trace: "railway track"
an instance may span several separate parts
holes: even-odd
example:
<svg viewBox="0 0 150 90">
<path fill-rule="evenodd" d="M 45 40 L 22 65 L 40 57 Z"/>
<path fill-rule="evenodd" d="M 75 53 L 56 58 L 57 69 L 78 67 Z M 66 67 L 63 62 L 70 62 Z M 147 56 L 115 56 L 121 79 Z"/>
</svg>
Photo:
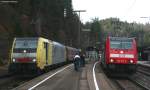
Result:
<svg viewBox="0 0 150 90">
<path fill-rule="evenodd" d="M 140 72 L 148 76 L 150 76 L 150 66 L 143 65 L 139 65 L 137 71 L 138 72 Z"/>
<path fill-rule="evenodd" d="M 14 74 L 12 74 L 6 73 L 8 74 L 1 75 L 0 78 L 1 79 L 7 78 L 12 76 Z"/>
<path fill-rule="evenodd" d="M 150 84 L 149 86 L 150 80 L 150 73 L 149 69 L 150 71 L 150 66 L 144 65 L 138 65 L 137 72 L 133 75 L 129 76 L 128 79 L 122 80 L 124 79 L 120 80 L 115 80 L 116 83 L 120 86 L 121 90 L 150 90 Z"/>
<path fill-rule="evenodd" d="M 9 90 L 14 88 L 24 83 L 29 80 L 31 80 L 31 78 L 22 78 L 15 75 L 8 75 L 4 76 L 1 76 L 0 81 L 0 90 Z"/>
<path fill-rule="evenodd" d="M 143 90 L 145 89 L 141 87 L 131 81 L 127 79 L 115 79 L 114 81 L 117 83 L 121 90 Z"/>
<path fill-rule="evenodd" d="M 144 65 L 138 65 L 138 67 L 137 71 L 134 75 L 129 77 L 130 79 L 131 80 L 136 83 L 140 86 L 142 86 L 142 87 L 146 89 L 144 90 L 150 90 L 150 84 L 149 86 L 150 80 L 150 70 L 149 72 L 150 66 Z"/>
<path fill-rule="evenodd" d="M 150 86 L 149 85 L 150 81 L 150 77 L 149 77 L 146 75 L 140 72 L 137 72 L 136 74 L 128 78 L 135 83 L 136 83 L 140 86 L 144 88 L 146 90 L 150 90 Z"/>
<path fill-rule="evenodd" d="M 149 72 L 150 68 L 149 66 L 140 65 L 139 67 L 138 65 L 137 72 L 135 74 L 127 77 L 126 78 L 124 77 L 120 78 L 122 77 L 116 78 L 117 76 L 115 78 L 113 77 L 109 78 L 111 81 L 117 84 L 121 90 L 150 90 L 150 84 L 149 86 L 150 80 L 150 70 Z"/>
</svg>

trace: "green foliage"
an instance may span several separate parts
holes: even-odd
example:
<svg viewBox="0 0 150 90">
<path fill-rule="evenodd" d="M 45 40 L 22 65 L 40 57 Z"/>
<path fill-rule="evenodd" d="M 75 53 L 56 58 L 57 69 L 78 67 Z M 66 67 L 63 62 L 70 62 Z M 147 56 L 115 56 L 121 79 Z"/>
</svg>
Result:
<svg viewBox="0 0 150 90">
<path fill-rule="evenodd" d="M 150 24 L 142 25 L 144 24 L 130 23 L 121 21 L 117 18 L 110 18 L 102 20 L 98 20 L 96 17 L 96 19 L 92 19 L 94 20 L 85 24 L 86 25 L 84 26 L 89 28 L 90 27 L 92 31 L 92 33 L 94 33 L 92 37 L 91 35 L 91 38 L 95 37 L 94 35 L 98 32 L 102 33 L 99 35 L 101 35 L 102 43 L 104 42 L 107 36 L 111 36 L 126 37 L 135 37 L 137 41 L 139 47 L 140 46 L 146 46 L 150 45 Z"/>
<path fill-rule="evenodd" d="M 5 64 L 3 62 L 2 59 L 2 58 L 0 58 L 0 66 Z"/>
<path fill-rule="evenodd" d="M 19 23 L 15 23 L 15 25 L 14 36 L 19 37 L 23 36 L 21 28 Z"/>
<path fill-rule="evenodd" d="M 94 18 L 96 19 L 93 19 L 91 26 L 91 30 L 92 36 L 97 36 L 95 37 L 97 41 L 100 41 L 101 40 L 102 32 L 101 26 L 98 18 Z"/>
<path fill-rule="evenodd" d="M 98 18 L 94 18 L 96 19 L 93 19 L 91 27 L 91 31 L 94 32 L 99 32 L 101 28 L 100 27 L 99 19 Z"/>
<path fill-rule="evenodd" d="M 150 32 L 146 32 L 144 35 L 144 44 L 145 46 L 149 46 L 150 44 Z"/>
<path fill-rule="evenodd" d="M 10 42 L 5 44 L 7 44 L 5 48 L 1 48 L 0 51 L 1 52 L 5 52 L 9 50 L 12 44 L 13 38 L 16 37 L 36 37 L 41 36 L 52 40 L 61 42 L 69 46 L 71 45 L 73 46 L 77 46 L 77 42 L 76 38 L 78 34 L 77 32 L 78 30 L 78 23 L 79 23 L 77 14 L 74 14 L 73 11 L 72 4 L 72 0 L 18 0 L 18 3 L 14 4 L 1 4 L 0 7 L 0 31 L 1 35 L 0 38 L 0 42 L 2 42 L 1 38 L 2 39 L 6 39 L 4 43 L 8 41 Z M 66 17 L 64 17 L 64 9 L 66 9 L 66 13 L 67 13 Z M 7 59 L 8 57 L 8 55 L 1 55 L 4 57 L 1 57 Z M 72 41 L 71 43 L 69 42 Z"/>
</svg>

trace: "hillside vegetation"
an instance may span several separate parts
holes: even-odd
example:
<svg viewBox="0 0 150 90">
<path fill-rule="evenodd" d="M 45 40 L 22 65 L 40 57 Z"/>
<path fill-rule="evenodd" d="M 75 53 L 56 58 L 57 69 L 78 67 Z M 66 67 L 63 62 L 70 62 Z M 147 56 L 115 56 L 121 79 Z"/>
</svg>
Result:
<svg viewBox="0 0 150 90">
<path fill-rule="evenodd" d="M 91 30 L 91 41 L 95 41 L 93 42 L 93 46 L 97 46 L 97 45 L 96 41 L 97 42 L 101 44 L 104 44 L 106 37 L 108 36 L 125 37 L 135 37 L 137 41 L 138 45 L 138 47 L 146 47 L 150 46 L 150 25 L 149 23 L 145 24 L 131 23 L 129 23 L 125 21 L 121 21 L 117 18 L 110 18 L 102 20 L 100 20 L 97 18 L 96 18 L 91 21 L 92 22 L 87 22 L 84 26 L 84 28 L 90 28 Z"/>
<path fill-rule="evenodd" d="M 73 13 L 72 2 L 72 0 L 16 0 L 19 2 L 17 3 L 0 3 L 0 48 L 0 60 L 8 60 L 8 58 L 10 51 L 12 43 L 14 37 L 39 37 L 39 36 L 47 38 L 51 40 L 57 41 L 64 44 L 69 46 L 72 45 L 75 47 L 77 47 L 77 43 L 73 43 L 69 41 L 72 41 L 77 42 L 76 38 L 77 36 L 78 24 L 79 20 L 77 14 Z"/>
</svg>

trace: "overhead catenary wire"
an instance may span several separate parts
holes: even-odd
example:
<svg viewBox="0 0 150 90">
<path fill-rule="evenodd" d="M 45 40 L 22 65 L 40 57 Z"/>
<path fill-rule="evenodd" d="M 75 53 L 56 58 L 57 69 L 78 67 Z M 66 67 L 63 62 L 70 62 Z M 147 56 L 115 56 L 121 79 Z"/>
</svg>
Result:
<svg viewBox="0 0 150 90">
<path fill-rule="evenodd" d="M 131 5 L 127 10 L 127 14 L 131 11 L 135 4 L 136 4 L 137 0 L 134 0 Z"/>
<path fill-rule="evenodd" d="M 126 13 L 125 11 L 125 16 L 123 17 L 127 17 L 135 5 L 137 1 L 138 0 L 134 0 L 127 9 Z M 130 18 L 131 18 L 131 17 L 130 16 Z M 133 18 L 133 17 L 132 16 L 132 18 Z"/>
</svg>

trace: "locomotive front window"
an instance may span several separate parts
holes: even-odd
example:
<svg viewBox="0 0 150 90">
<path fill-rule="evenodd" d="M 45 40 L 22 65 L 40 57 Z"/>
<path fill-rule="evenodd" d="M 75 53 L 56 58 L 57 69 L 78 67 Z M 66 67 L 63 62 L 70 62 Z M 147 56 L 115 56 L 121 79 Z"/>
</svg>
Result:
<svg viewBox="0 0 150 90">
<path fill-rule="evenodd" d="M 112 49 L 131 49 L 132 47 L 132 42 L 126 41 L 111 41 L 110 46 Z"/>
<path fill-rule="evenodd" d="M 15 48 L 36 48 L 37 46 L 37 40 L 16 40 L 15 44 Z"/>
<path fill-rule="evenodd" d="M 122 48 L 125 49 L 131 49 L 132 47 L 132 42 L 122 42 Z"/>
<path fill-rule="evenodd" d="M 121 47 L 121 42 L 115 41 L 111 41 L 111 48 L 118 49 L 116 48 L 120 49 Z"/>
</svg>

